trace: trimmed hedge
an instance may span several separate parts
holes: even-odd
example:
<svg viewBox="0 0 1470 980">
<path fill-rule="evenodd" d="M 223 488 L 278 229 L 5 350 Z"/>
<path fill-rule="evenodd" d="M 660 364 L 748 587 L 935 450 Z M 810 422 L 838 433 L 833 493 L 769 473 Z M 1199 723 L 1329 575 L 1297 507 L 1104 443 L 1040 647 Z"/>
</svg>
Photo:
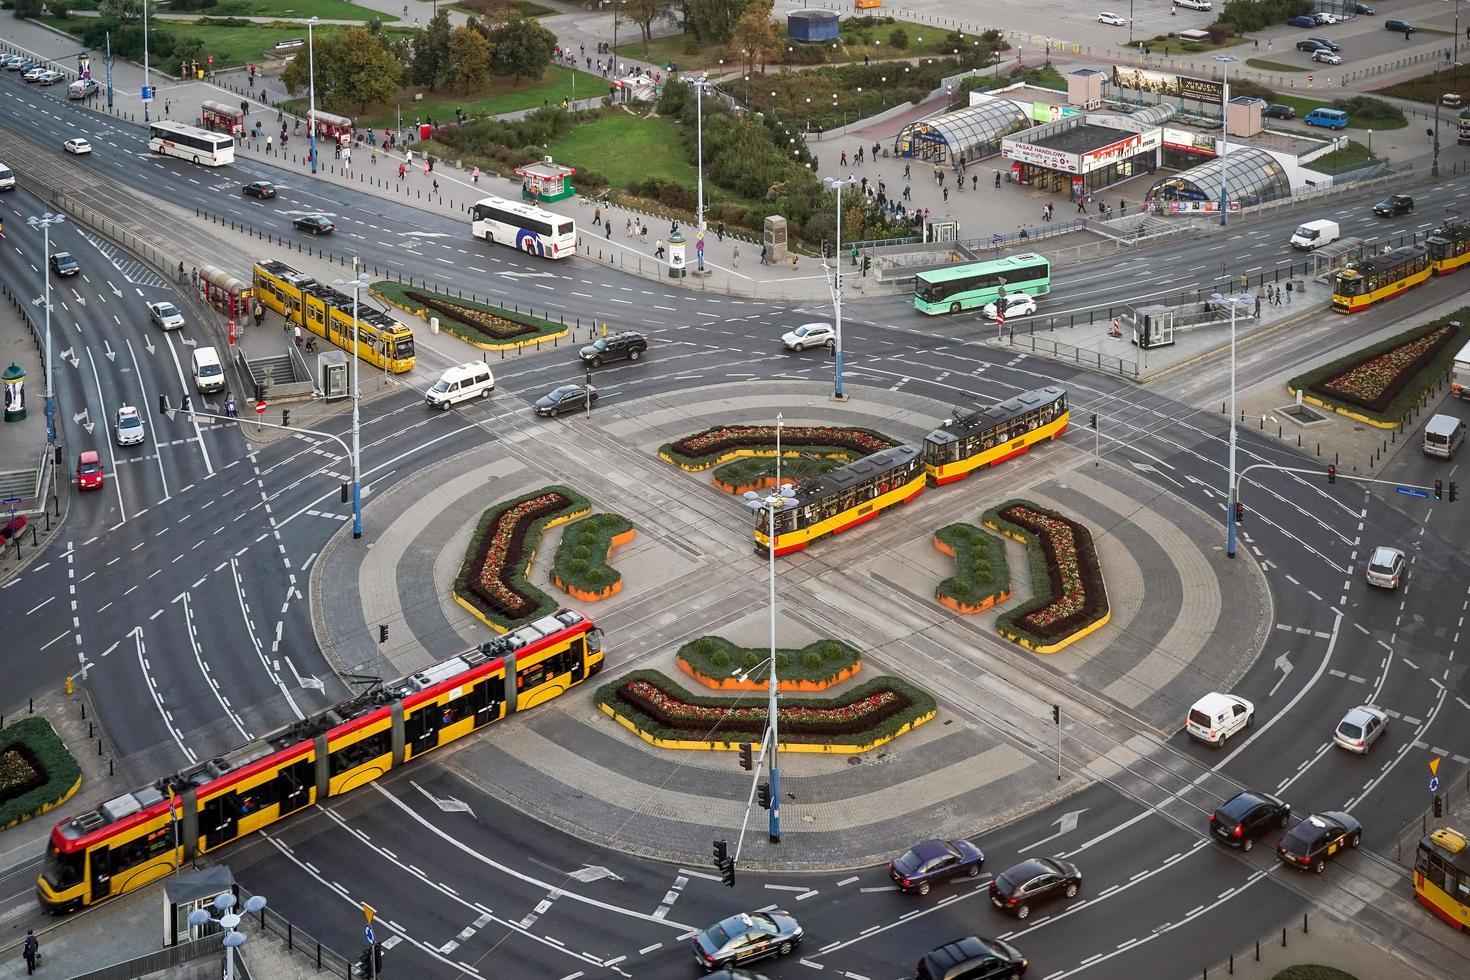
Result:
<svg viewBox="0 0 1470 980">
<path fill-rule="evenodd" d="M 1108 615 L 1109 607 L 1098 558 L 1089 530 L 1083 525 L 1047 508 L 1023 499 L 1013 499 L 984 512 L 983 519 L 986 525 L 1024 539 L 1027 545 L 1034 597 L 997 617 L 996 626 L 1003 633 L 1013 633 L 1035 646 L 1051 646 L 1079 632 Z M 1041 627 L 1027 619 L 1033 614 L 1051 605 L 1066 591 L 1051 536 L 1003 515 L 1013 507 L 1022 507 L 1070 526 L 1077 551 L 1077 569 L 1085 594 L 1084 603 L 1079 610 Z"/>
<path fill-rule="evenodd" d="M 62 742 L 49 721 L 43 717 L 31 716 L 7 726 L 0 733 L 0 759 L 13 752 L 40 776 L 21 779 L 22 773 L 15 773 L 18 780 L 12 787 L 16 792 L 0 804 L 0 830 L 41 815 L 72 795 L 79 785 L 82 777 L 80 766 Z"/>
<path fill-rule="evenodd" d="M 384 279 L 369 286 L 369 292 L 380 299 L 426 320 L 431 316 L 439 316 L 441 329 L 477 346 L 496 348 L 533 344 L 539 339 L 565 334 L 568 329 L 565 324 L 532 315 L 528 312 L 507 309 L 437 292 L 426 287 L 414 287 Z"/>
<path fill-rule="evenodd" d="M 635 529 L 633 523 L 620 515 L 605 513 L 593 515 L 573 523 L 564 531 L 553 562 L 553 575 L 556 580 L 587 593 L 604 593 L 618 588 L 621 582 L 621 573 L 607 564 L 607 558 L 612 547 L 614 538 Z"/>
<path fill-rule="evenodd" d="M 564 485 L 552 485 L 498 504 L 484 512 L 466 549 L 463 563 L 454 583 L 454 592 L 487 619 L 506 630 L 548 614 L 560 606 L 553 597 L 531 584 L 526 577 L 543 533 L 548 525 L 590 510 L 590 502 L 578 492 Z M 527 608 L 514 615 L 499 606 L 493 596 L 483 591 L 479 581 L 479 573 L 486 559 L 489 533 L 502 513 L 519 504 L 547 493 L 558 493 L 568 501 L 565 506 L 517 526 L 514 539 L 510 544 L 504 563 L 502 583 L 527 602 Z"/>
<path fill-rule="evenodd" d="M 775 452 L 775 427 L 767 425 L 736 425 L 714 426 L 659 447 L 659 457 L 687 469 L 705 469 L 743 453 L 773 457 Z M 898 440 L 871 429 L 845 426 L 783 426 L 781 443 L 783 455 L 807 457 L 826 455 L 838 456 L 845 461 L 869 455 L 900 444 Z"/>
<path fill-rule="evenodd" d="M 1340 969 L 1316 964 L 1298 964 L 1286 968 L 1274 974 L 1271 980 L 1357 980 L 1356 976 Z"/>
<path fill-rule="evenodd" d="M 775 478 L 775 465 L 773 456 L 743 457 L 721 465 L 714 470 L 712 477 L 715 482 L 730 487 L 742 488 L 751 486 L 765 478 Z M 823 475 L 860 457 L 856 454 L 842 456 L 834 448 L 833 455 L 814 457 L 804 455 L 792 458 L 783 457 L 780 469 L 783 482 L 797 482 Z"/>
<path fill-rule="evenodd" d="M 744 697 L 695 696 L 656 670 L 635 670 L 598 688 L 595 697 L 598 703 L 606 705 L 647 734 L 660 739 L 726 741 L 759 739 L 765 727 L 765 706 L 763 694 Z M 931 694 L 903 679 L 891 675 L 875 678 L 839 696 L 826 698 L 781 698 L 780 739 L 782 743 L 828 744 L 866 744 L 895 735 L 899 730 L 938 709 Z M 625 697 L 622 692 L 633 681 L 645 681 L 679 704 L 710 712 L 709 718 L 686 723 L 687 727 L 673 727 L 645 709 L 647 703 Z M 885 692 L 897 694 L 899 703 L 852 719 L 848 724 L 814 726 L 824 730 L 807 730 L 794 718 L 804 709 L 822 710 L 854 705 Z M 759 721 L 745 724 L 726 723 L 718 717 L 722 708 L 758 708 Z"/>
<path fill-rule="evenodd" d="M 987 600 L 1011 593 L 1010 575 L 1003 542 L 974 525 L 957 523 L 940 528 L 933 535 L 954 553 L 956 573 L 940 582 L 936 589 L 936 599 L 948 598 L 964 606 L 979 606 Z"/>
<path fill-rule="evenodd" d="M 696 673 L 709 678 L 727 678 L 737 669 L 741 669 L 744 676 L 757 683 L 767 683 L 769 676 L 769 649 L 741 647 L 720 636 L 705 635 L 686 643 L 677 651 L 677 657 L 687 663 Z M 778 681 L 800 681 L 819 682 L 828 681 L 861 661 L 861 651 L 839 640 L 827 639 L 815 641 L 799 649 L 778 649 L 776 654 Z"/>
<path fill-rule="evenodd" d="M 1305 391 L 1334 409 L 1353 412 L 1384 423 L 1396 425 L 1408 416 L 1429 389 L 1447 374 L 1456 354 L 1470 337 L 1470 307 L 1465 307 L 1432 322 L 1401 333 L 1384 341 L 1359 350 L 1291 379 L 1287 385 L 1289 392 Z M 1460 327 L 1452 328 L 1433 353 L 1416 359 L 1391 385 L 1386 399 L 1380 399 L 1381 409 L 1322 392 L 1317 387 L 1357 365 L 1449 325 L 1451 321 L 1460 321 Z"/>
</svg>

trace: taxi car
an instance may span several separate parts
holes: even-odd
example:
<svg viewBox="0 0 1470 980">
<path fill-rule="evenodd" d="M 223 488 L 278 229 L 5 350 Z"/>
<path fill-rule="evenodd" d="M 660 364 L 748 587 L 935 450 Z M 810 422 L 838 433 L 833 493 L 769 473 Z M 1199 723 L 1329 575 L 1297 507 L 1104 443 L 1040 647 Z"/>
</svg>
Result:
<svg viewBox="0 0 1470 980">
<path fill-rule="evenodd" d="M 1345 848 L 1356 849 L 1361 841 L 1361 826 L 1355 818 L 1345 812 L 1329 811 L 1309 816 L 1298 824 L 1276 846 L 1278 859 L 1283 863 L 1302 870 L 1311 870 L 1319 874 L 1323 872 L 1326 860 Z"/>
<path fill-rule="evenodd" d="M 126 446 L 139 444 L 145 441 L 145 430 L 138 409 L 129 405 L 123 405 L 118 408 L 115 417 L 115 441 L 120 446 Z"/>
<path fill-rule="evenodd" d="M 707 972 L 771 956 L 785 956 L 795 950 L 803 938 L 803 930 L 795 918 L 780 910 L 741 913 L 722 920 L 699 933 L 692 939 L 695 961 Z"/>
</svg>

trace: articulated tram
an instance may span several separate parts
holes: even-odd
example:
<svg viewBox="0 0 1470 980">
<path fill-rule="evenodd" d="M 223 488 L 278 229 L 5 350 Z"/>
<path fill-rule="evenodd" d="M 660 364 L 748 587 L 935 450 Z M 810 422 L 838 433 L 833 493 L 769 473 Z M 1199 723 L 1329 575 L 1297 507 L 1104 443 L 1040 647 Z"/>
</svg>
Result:
<svg viewBox="0 0 1470 980">
<path fill-rule="evenodd" d="M 1443 225 L 1435 229 L 1427 239 L 1432 267 L 1435 275 L 1445 275 L 1455 271 L 1470 262 L 1470 220 L 1456 218 L 1445 221 Z"/>
<path fill-rule="evenodd" d="M 565 608 L 448 660 L 371 689 L 302 720 L 59 823 L 52 830 L 45 863 L 37 882 L 38 901 L 49 911 L 66 912 L 145 886 L 192 860 L 327 798 L 347 793 L 414 759 L 516 711 L 524 710 L 557 696 L 598 672 L 604 664 L 601 631 L 582 613 Z"/>
<path fill-rule="evenodd" d="M 839 533 L 874 518 L 886 508 L 912 500 L 929 484 L 938 486 L 960 480 L 982 465 L 996 465 L 1027 451 L 1033 444 L 1061 436 L 1070 422 L 1066 390 L 1051 386 L 1022 394 L 976 412 L 950 420 L 926 436 L 922 447 L 903 445 L 878 452 L 797 485 L 789 502 L 775 513 L 776 555 L 783 555 L 801 549 L 823 535 Z M 768 553 L 770 512 L 756 509 L 754 536 L 757 553 Z"/>
<path fill-rule="evenodd" d="M 1435 276 L 1447 275 L 1470 263 L 1470 221 L 1458 217 L 1448 219 L 1427 237 L 1424 244 L 1403 246 L 1353 263 L 1334 277 L 1332 302 L 1335 310 L 1345 313 L 1355 312 L 1396 295 Z"/>
<path fill-rule="evenodd" d="M 265 306 L 297 325 L 309 330 L 349 353 L 354 353 L 366 362 L 395 373 L 409 372 L 415 364 L 414 338 L 411 329 L 359 301 L 356 333 L 354 337 L 352 298 L 279 261 L 265 260 L 254 263 L 253 276 L 257 296 Z"/>
</svg>

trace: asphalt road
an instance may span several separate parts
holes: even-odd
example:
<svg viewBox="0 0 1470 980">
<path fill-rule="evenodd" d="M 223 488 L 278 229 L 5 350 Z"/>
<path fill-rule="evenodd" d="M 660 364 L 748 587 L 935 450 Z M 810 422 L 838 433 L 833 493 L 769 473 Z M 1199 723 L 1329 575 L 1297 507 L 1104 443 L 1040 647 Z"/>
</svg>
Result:
<svg viewBox="0 0 1470 980">
<path fill-rule="evenodd" d="M 1260 661 L 1236 689 L 1259 709 L 1252 734 L 1218 753 L 1176 735 L 1160 743 L 1122 716 L 1097 731 L 1070 725 L 1062 733 L 1066 761 L 1143 738 L 1142 756 L 1084 793 L 980 840 L 989 874 L 1036 850 L 1070 855 L 1086 874 L 1081 896 L 1019 925 L 987 907 L 982 878 L 919 897 L 893 894 L 881 867 L 832 874 L 742 875 L 733 894 L 712 881 L 706 861 L 681 870 L 592 847 L 525 818 L 430 763 L 290 822 L 230 852 L 237 875 L 307 930 L 344 952 L 360 945 L 359 899 L 384 909 L 394 975 L 683 976 L 691 972 L 686 933 L 736 909 L 781 905 L 800 915 L 809 935 L 797 959 L 760 968 L 776 978 L 827 970 L 872 978 L 901 976 L 926 948 L 963 933 L 1008 935 L 1033 958 L 1032 976 L 1186 976 L 1223 959 L 1314 904 L 1362 917 L 1385 942 L 1402 941 L 1413 922 L 1402 875 L 1389 868 L 1393 834 L 1423 811 L 1429 751 L 1446 753 L 1445 779 L 1464 773 L 1469 689 L 1457 664 L 1466 526 L 1456 507 L 1297 475 L 1264 474 L 1247 486 L 1246 546 L 1266 563 L 1277 627 Z M 1 593 L 13 628 L 0 667 L 41 687 L 77 669 L 76 651 L 86 652 L 105 725 L 140 776 L 176 767 L 306 712 L 341 694 L 314 645 L 300 587 L 311 561 L 345 517 L 335 497 L 344 462 L 331 445 L 295 438 L 248 454 L 238 430 L 157 416 L 157 393 L 183 390 L 193 326 L 165 335 L 149 325 L 143 301 L 168 295 L 165 285 L 62 224 L 52 242 L 82 259 L 83 275 L 53 285 L 64 445 L 103 451 L 108 487 L 74 497 L 63 539 Z M 80 131 L 99 152 L 69 163 L 129 188 L 289 235 L 289 214 L 327 210 L 353 244 L 370 263 L 586 318 L 623 299 L 656 344 L 645 362 L 599 371 L 605 405 L 696 385 L 831 376 L 825 353 L 782 354 L 773 336 L 810 312 L 677 292 L 580 262 L 556 268 L 469 241 L 463 225 L 249 164 L 215 173 L 148 156 L 138 133 L 27 92 L 0 101 L 0 123 L 51 146 Z M 1224 514 L 1225 422 L 1210 408 L 1221 388 L 1213 365 L 1155 391 L 963 343 L 974 322 L 919 319 L 901 299 L 849 302 L 849 382 L 897 387 L 944 402 L 996 399 L 1055 380 L 1071 389 L 1075 412 L 1101 414 L 1103 451 L 1196 505 Z M 581 372 L 564 349 L 497 363 L 497 398 L 448 413 L 426 413 L 415 390 L 385 397 L 364 408 L 364 475 L 372 494 L 448 455 L 534 425 L 526 401 Z M 1235 270 L 1297 261 L 1280 244 L 1314 210 L 1249 224 L 1241 232 L 1063 271 L 1048 312 L 1210 284 L 1218 261 Z M 1240 856 L 1203 840 L 1209 809 L 1243 785 L 1282 793 L 1299 813 L 1347 807 L 1365 823 L 1365 846 L 1310 879 L 1276 868 L 1268 847 Z M 1342 343 L 1464 290 L 1453 280 L 1428 284 L 1387 308 L 1306 328 L 1243 369 L 1243 383 L 1311 353 L 1312 343 Z M 4 201 L 13 223 L 0 252 L 0 275 L 18 291 L 40 293 L 41 237 L 17 220 L 44 208 L 23 189 Z M 1373 701 L 1395 712 L 1387 737 L 1364 759 L 1329 747 L 1331 727 L 1349 706 Z M 1367 548 L 1397 542 L 1413 556 L 1406 587 L 1383 594 L 1361 580 Z M 1332 206 L 1349 234 L 1370 226 L 1386 235 L 1434 223 L 1429 214 L 1375 223 L 1363 217 L 1367 195 L 1346 195 Z M 143 409 L 150 440 L 132 450 L 112 446 L 107 431 L 117 404 Z M 1308 466 L 1292 452 L 1244 432 L 1241 461 Z M 1455 469 L 1406 451 L 1389 472 L 1420 483 Z M 261 176 L 285 185 L 280 200 L 262 206 L 238 196 L 238 185 Z M 982 722 L 991 707 L 979 696 L 955 708 Z M 1086 454 L 1093 441 L 1080 431 L 1065 440 L 1065 453 Z M 416 382 L 441 366 L 428 354 Z M 297 678 L 322 677 L 322 692 Z"/>
</svg>

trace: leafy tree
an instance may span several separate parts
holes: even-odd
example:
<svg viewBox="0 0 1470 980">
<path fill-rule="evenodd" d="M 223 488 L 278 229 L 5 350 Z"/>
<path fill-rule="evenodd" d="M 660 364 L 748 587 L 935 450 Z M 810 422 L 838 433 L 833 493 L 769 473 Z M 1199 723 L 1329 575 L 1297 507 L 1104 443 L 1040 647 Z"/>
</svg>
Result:
<svg viewBox="0 0 1470 980">
<path fill-rule="evenodd" d="M 403 67 L 398 56 L 384 37 L 374 36 L 362 27 L 352 27 L 344 32 L 329 34 L 315 44 L 315 79 L 318 104 L 330 111 L 352 110 L 352 114 L 359 113 L 369 105 L 390 103 L 403 84 Z M 303 51 L 295 56 L 282 74 L 282 82 L 293 95 L 306 90 L 309 84 L 309 69 L 307 53 Z"/>
<path fill-rule="evenodd" d="M 181 65 L 188 62 L 205 62 L 205 45 L 203 39 L 196 37 L 184 37 L 175 44 L 173 54 L 176 65 Z"/>
<path fill-rule="evenodd" d="M 414 54 L 411 71 L 414 82 L 434 89 L 442 81 L 448 78 L 451 69 L 450 42 L 451 29 L 447 7 L 432 18 L 426 28 L 416 33 L 413 48 Z"/>
<path fill-rule="evenodd" d="M 71 7 L 71 0 L 46 0 L 45 6 L 51 15 L 60 19 L 65 19 L 69 16 Z"/>
<path fill-rule="evenodd" d="M 627 16 L 640 26 L 645 53 L 651 37 L 651 26 L 653 21 L 670 13 L 674 5 L 673 0 L 625 0 L 621 5 Z"/>
<path fill-rule="evenodd" d="M 733 27 L 742 13 L 746 0 L 684 0 L 684 29 L 695 36 L 700 42 L 724 44 L 730 40 Z"/>
<path fill-rule="evenodd" d="M 517 86 L 522 79 L 539 78 L 550 62 L 557 42 L 555 34 L 534 20 L 518 16 L 506 21 L 493 30 L 492 44 L 491 71 L 496 76 L 512 78 Z"/>
<path fill-rule="evenodd" d="M 1288 17 L 1312 13 L 1315 6 L 1312 0 L 1228 0 L 1216 24 L 1232 28 L 1238 32 L 1258 31 L 1274 24 L 1283 23 Z"/>
<path fill-rule="evenodd" d="M 779 50 L 780 46 L 772 22 L 773 0 L 751 0 L 731 31 L 731 47 L 743 52 L 746 65 L 746 75 L 751 72 L 756 61 L 760 61 L 763 69 L 767 59 Z"/>
<path fill-rule="evenodd" d="M 44 5 L 44 0 L 14 0 L 13 5 L 14 15 L 19 18 L 36 18 L 41 16 Z"/>
<path fill-rule="evenodd" d="M 449 73 L 453 81 L 461 85 L 465 93 L 486 80 L 490 68 L 491 46 L 484 36 L 470 27 L 463 26 L 452 29 L 449 46 L 450 64 Z"/>
<path fill-rule="evenodd" d="M 142 0 L 99 0 L 98 9 L 101 18 L 122 22 L 140 20 L 142 15 Z"/>
</svg>

